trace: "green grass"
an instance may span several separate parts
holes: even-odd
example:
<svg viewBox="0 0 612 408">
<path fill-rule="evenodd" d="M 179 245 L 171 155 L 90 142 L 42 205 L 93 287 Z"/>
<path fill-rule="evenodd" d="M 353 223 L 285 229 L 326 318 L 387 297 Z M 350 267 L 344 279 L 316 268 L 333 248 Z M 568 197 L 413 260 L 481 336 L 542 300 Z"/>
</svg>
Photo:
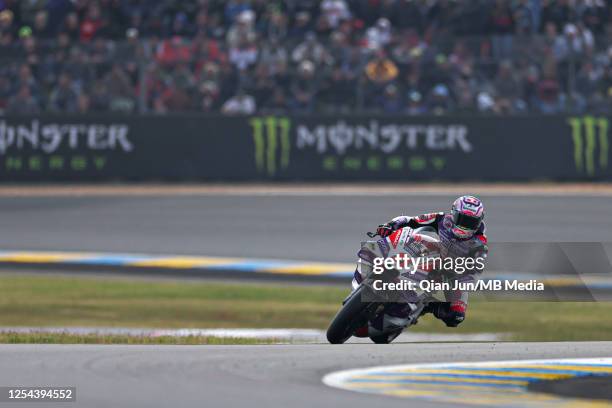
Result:
<svg viewBox="0 0 612 408">
<path fill-rule="evenodd" d="M 154 328 L 312 328 L 325 329 L 348 291 L 348 287 L 265 284 L 249 284 L 204 282 L 180 282 L 25 275 L 4 275 L 0 275 L 0 326 L 88 326 Z M 505 333 L 515 340 L 612 340 L 612 302 L 587 303 L 495 302 L 473 299 L 470 303 L 467 320 L 457 329 L 450 329 L 430 315 L 421 318 L 418 325 L 410 329 L 419 332 L 464 333 Z M 127 339 L 120 336 L 83 336 L 62 335 L 53 342 L 157 342 L 162 345 L 165 339 Z M 45 335 L 32 336 L 30 340 L 22 335 L 9 334 L 0 336 L 0 342 L 23 341 L 45 342 Z M 201 344 L 218 340 L 208 338 L 186 339 L 177 341 Z"/>
<path fill-rule="evenodd" d="M 299 328 L 326 327 L 347 290 L 343 288 L 276 285 L 263 285 L 203 282 L 155 282 L 140 280 L 31 276 L 3 275 L 0 279 L 0 326 L 88 326 L 178 328 L 244 328 Z"/>
<path fill-rule="evenodd" d="M 492 302 L 476 301 L 470 303 L 467 320 L 458 328 L 458 332 L 468 333 L 485 332 L 508 333 L 511 340 L 530 341 L 563 341 L 612 340 L 612 302 Z"/>
<path fill-rule="evenodd" d="M 237 338 L 230 338 L 206 336 L 186 336 L 182 337 L 164 336 L 155 337 L 122 335 L 101 335 L 95 334 L 79 335 L 64 333 L 21 333 L 9 332 L 7 333 L 0 333 L 0 343 L 15 344 L 127 344 L 150 345 L 218 345 L 237 344 L 241 345 L 268 344 L 275 342 L 281 342 L 282 340 L 269 339 Z"/>
</svg>

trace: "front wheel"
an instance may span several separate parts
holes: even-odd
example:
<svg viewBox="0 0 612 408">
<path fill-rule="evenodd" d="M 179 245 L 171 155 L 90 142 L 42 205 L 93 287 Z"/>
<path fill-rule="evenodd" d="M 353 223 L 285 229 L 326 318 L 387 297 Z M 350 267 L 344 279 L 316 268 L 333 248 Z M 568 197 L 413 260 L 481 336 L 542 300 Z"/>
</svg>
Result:
<svg viewBox="0 0 612 408">
<path fill-rule="evenodd" d="M 349 298 L 333 319 L 327 331 L 327 339 L 332 344 L 342 344 L 350 338 L 358 327 L 367 322 L 367 318 L 363 314 L 370 304 L 361 300 L 361 296 L 364 286 L 360 286 Z"/>
</svg>

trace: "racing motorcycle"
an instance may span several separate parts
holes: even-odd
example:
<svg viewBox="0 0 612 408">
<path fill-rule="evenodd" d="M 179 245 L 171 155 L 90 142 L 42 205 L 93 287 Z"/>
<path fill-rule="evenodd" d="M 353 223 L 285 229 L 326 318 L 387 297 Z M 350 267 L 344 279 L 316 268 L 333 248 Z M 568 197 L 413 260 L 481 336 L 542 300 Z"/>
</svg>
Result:
<svg viewBox="0 0 612 408">
<path fill-rule="evenodd" d="M 368 337 L 375 343 L 383 344 L 392 342 L 406 328 L 417 323 L 419 317 L 430 312 L 435 313 L 433 306 L 439 301 L 435 296 L 436 292 L 419 289 L 419 281 L 424 280 L 447 282 L 454 278 L 448 272 L 417 268 L 418 263 L 407 272 L 393 268 L 376 268 L 376 258 L 392 258 L 405 254 L 411 259 L 432 259 L 440 255 L 440 241 L 434 229 L 430 227 L 423 227 L 415 229 L 406 227 L 396 231 L 388 237 L 378 240 L 364 241 L 358 253 L 357 272 L 353 281 L 353 290 L 343 302 L 341 308 L 332 321 L 327 331 L 327 340 L 333 344 L 342 344 L 354 335 L 360 337 Z M 380 290 L 386 284 L 393 283 L 397 287 L 407 287 L 409 281 L 414 282 L 410 290 Z M 375 233 L 367 233 L 370 238 L 376 237 Z"/>
</svg>

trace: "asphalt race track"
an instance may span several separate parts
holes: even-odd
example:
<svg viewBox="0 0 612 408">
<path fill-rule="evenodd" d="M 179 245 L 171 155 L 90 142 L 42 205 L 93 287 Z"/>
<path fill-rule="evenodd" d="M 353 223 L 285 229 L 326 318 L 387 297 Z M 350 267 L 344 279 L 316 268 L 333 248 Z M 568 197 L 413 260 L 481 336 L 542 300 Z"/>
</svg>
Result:
<svg viewBox="0 0 612 408">
<path fill-rule="evenodd" d="M 394 216 L 402 214 L 416 214 L 436 210 L 447 210 L 454 196 L 444 195 L 352 196 L 316 195 L 244 196 L 206 195 L 194 196 L 0 197 L 0 250 L 49 250 L 225 256 L 351 262 L 365 232 Z M 612 241 L 612 196 L 492 196 L 486 195 L 488 237 L 492 242 L 555 241 Z"/>
<path fill-rule="evenodd" d="M 0 386 L 77 386 L 77 403 L 52 404 L 56 407 L 99 407 L 118 406 L 141 407 L 304 407 L 331 406 L 339 408 L 378 407 L 443 407 L 442 403 L 420 401 L 414 406 L 410 400 L 346 391 L 325 386 L 321 380 L 326 374 L 344 369 L 399 364 L 586 357 L 612 357 L 612 342 L 590 343 L 423 343 L 380 345 L 366 344 L 326 345 L 216 346 L 132 346 L 0 345 Z M 351 262 L 364 233 L 395 215 L 447 210 L 454 195 L 423 195 L 413 194 L 373 196 L 316 194 L 234 196 L 205 194 L 199 195 L 8 197 L 0 197 L 0 250 L 41 250 L 200 255 Z M 486 195 L 488 235 L 491 241 L 519 242 L 528 241 L 612 241 L 612 196 Z"/>
<path fill-rule="evenodd" d="M 398 407 L 415 406 L 405 399 L 356 393 L 327 387 L 320 380 L 327 373 L 343 369 L 392 364 L 428 362 L 477 361 L 540 358 L 602 357 L 612 354 L 612 342 L 590 343 L 462 343 L 396 344 L 385 346 L 362 344 L 339 345 L 209 346 L 92 346 L 48 345 L 4 345 L 0 347 L 0 384 L 27 386 L 76 386 L 77 403 L 53 404 L 54 407 L 107 407 L 112 406 L 147 407 L 283 407 L 302 408 L 321 407 L 351 408 L 368 407 Z M 419 401 L 418 407 L 440 407 L 445 405 Z"/>
</svg>

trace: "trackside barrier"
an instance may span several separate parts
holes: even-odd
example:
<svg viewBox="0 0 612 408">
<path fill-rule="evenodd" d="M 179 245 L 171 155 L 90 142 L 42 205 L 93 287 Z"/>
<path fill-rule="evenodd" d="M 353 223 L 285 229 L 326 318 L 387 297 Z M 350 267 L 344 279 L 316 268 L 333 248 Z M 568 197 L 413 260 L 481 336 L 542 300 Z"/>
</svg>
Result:
<svg viewBox="0 0 612 408">
<path fill-rule="evenodd" d="M 41 116 L 0 118 L 0 180 L 11 182 L 34 181 L 297 181 L 455 181 L 612 180 L 612 167 L 610 163 L 610 119 L 604 116 L 446 117 L 370 116 L 270 116 L 236 117 L 191 115 L 144 116 Z"/>
</svg>

